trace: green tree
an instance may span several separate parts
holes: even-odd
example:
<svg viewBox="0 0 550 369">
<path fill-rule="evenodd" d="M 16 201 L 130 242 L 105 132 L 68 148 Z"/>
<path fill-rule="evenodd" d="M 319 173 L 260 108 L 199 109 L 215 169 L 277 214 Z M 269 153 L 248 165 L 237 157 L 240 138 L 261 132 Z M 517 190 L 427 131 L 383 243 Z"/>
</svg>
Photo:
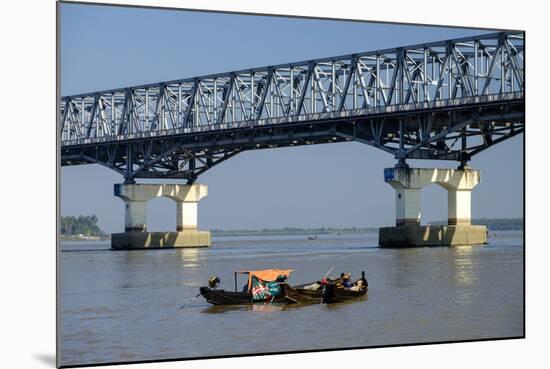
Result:
<svg viewBox="0 0 550 369">
<path fill-rule="evenodd" d="M 67 216 L 61 217 L 61 222 L 60 226 L 62 235 L 77 235 L 81 234 L 87 236 L 105 236 L 106 234 L 101 230 L 97 224 L 98 220 L 97 216 L 93 215 L 89 216 L 79 215 L 78 217 L 72 216 Z"/>
</svg>

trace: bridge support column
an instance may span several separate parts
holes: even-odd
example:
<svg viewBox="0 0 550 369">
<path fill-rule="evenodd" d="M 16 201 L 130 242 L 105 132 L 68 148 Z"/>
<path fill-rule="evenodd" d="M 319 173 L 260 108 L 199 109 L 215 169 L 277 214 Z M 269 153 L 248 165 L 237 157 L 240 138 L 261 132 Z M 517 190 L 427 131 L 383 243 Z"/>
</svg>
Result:
<svg viewBox="0 0 550 369">
<path fill-rule="evenodd" d="M 420 210 L 420 189 L 410 188 L 412 189 L 402 188 L 396 188 L 395 194 L 396 196 L 396 226 L 409 225 L 420 225 L 420 219 L 421 215 Z"/>
<path fill-rule="evenodd" d="M 396 226 L 379 228 L 379 244 L 383 247 L 441 246 L 450 245 L 472 245 L 485 244 L 487 240 L 487 230 L 485 226 L 471 225 L 471 191 L 480 182 L 480 172 L 468 168 L 462 169 L 408 168 L 399 167 L 384 169 L 385 181 L 396 190 Z M 430 225 L 426 226 L 421 226 L 420 199 L 421 189 L 432 183 L 438 184 L 448 191 L 448 224 L 439 226 Z"/>
<path fill-rule="evenodd" d="M 146 231 L 146 224 L 147 202 L 143 201 L 130 201 L 124 200 L 125 204 L 125 232 L 136 231 L 142 232 Z"/>
<path fill-rule="evenodd" d="M 114 194 L 125 202 L 125 232 L 112 234 L 111 243 L 113 249 L 136 249 L 159 248 L 200 247 L 207 247 L 211 245 L 210 232 L 197 230 L 198 202 L 207 195 L 208 189 L 206 185 L 196 184 L 190 185 L 168 184 L 115 184 Z M 146 232 L 147 202 L 157 197 L 167 197 L 177 202 L 177 228 L 175 232 Z"/>
<path fill-rule="evenodd" d="M 196 230 L 198 221 L 197 222 L 198 214 L 198 202 L 181 201 L 177 201 L 177 231 L 192 230 Z"/>
<path fill-rule="evenodd" d="M 472 189 L 448 189 L 448 225 L 452 226 L 461 225 L 471 225 L 471 193 Z"/>
</svg>

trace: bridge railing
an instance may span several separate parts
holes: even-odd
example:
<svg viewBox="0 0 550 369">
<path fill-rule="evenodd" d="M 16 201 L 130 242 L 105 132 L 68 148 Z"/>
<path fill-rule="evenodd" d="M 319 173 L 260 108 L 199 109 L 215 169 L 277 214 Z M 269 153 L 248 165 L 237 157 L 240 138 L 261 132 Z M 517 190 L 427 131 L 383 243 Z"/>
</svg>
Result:
<svg viewBox="0 0 550 369">
<path fill-rule="evenodd" d="M 63 97 L 61 103 L 61 140 L 63 146 L 123 140 L 146 136 L 150 137 L 244 126 L 357 116 L 431 106 L 439 106 L 519 98 L 523 97 L 524 81 L 524 34 L 516 32 L 501 32 L 490 34 L 370 52 L 307 61 L 125 88 Z"/>
</svg>

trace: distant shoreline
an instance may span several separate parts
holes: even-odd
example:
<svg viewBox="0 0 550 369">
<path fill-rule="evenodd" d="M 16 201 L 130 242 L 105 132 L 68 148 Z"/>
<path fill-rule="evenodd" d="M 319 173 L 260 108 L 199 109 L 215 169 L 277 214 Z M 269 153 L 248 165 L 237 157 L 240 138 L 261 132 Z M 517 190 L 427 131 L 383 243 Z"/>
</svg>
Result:
<svg viewBox="0 0 550 369">
<path fill-rule="evenodd" d="M 284 228 L 262 229 L 225 230 L 215 229 L 211 230 L 211 236 L 255 236 L 298 235 L 314 236 L 317 235 L 340 235 L 361 234 L 378 233 L 379 227 L 359 227 L 337 228 L 331 227 L 309 228 L 302 228 L 286 227 Z M 481 218 L 472 220 L 472 224 L 479 225 L 486 225 L 490 231 L 516 231 L 523 230 L 523 219 L 519 218 L 499 218 L 491 219 Z M 434 221 L 427 225 L 442 225 L 448 223 L 445 221 Z"/>
<path fill-rule="evenodd" d="M 363 234 L 378 232 L 378 228 L 356 228 L 355 230 L 343 229 L 336 229 L 332 228 L 328 229 L 307 229 L 293 228 L 291 229 L 284 228 L 280 229 L 247 230 L 211 230 L 211 235 L 214 236 L 274 236 L 278 235 L 282 236 L 289 235 L 305 235 L 309 236 L 320 235 Z"/>
<path fill-rule="evenodd" d="M 94 236 L 74 235 L 60 235 L 60 240 L 63 241 L 99 241 L 110 240 L 110 235 L 104 236 Z"/>
<path fill-rule="evenodd" d="M 329 235 L 355 235 L 378 233 L 379 227 L 348 227 L 344 228 L 328 227 L 309 228 L 287 227 L 282 228 L 247 229 L 233 230 L 211 229 L 211 235 L 218 237 L 222 236 L 226 237 L 235 236 L 288 236 L 297 235 L 306 236 Z M 490 219 L 482 218 L 472 220 L 472 224 L 481 225 L 486 225 L 490 231 L 519 231 L 523 230 L 523 218 L 494 218 Z M 87 236 L 82 234 L 74 235 L 67 235 L 62 234 L 59 238 L 63 241 L 94 241 L 109 240 L 111 235 L 91 235 Z M 429 225 L 440 225 L 448 223 L 445 221 L 438 221 L 434 222 L 430 222 Z"/>
</svg>

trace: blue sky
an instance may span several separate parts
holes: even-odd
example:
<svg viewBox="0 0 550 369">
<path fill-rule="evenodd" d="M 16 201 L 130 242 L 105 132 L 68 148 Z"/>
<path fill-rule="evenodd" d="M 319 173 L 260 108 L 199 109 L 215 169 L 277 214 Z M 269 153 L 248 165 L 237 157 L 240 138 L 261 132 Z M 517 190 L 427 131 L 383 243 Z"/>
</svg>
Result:
<svg viewBox="0 0 550 369">
<path fill-rule="evenodd" d="M 280 63 L 405 45 L 490 32 L 485 30 L 459 29 L 240 15 L 69 4 L 61 4 L 61 92 L 65 95 Z M 199 226 L 204 229 L 215 228 L 229 229 L 295 226 L 300 227 L 335 226 L 380 226 L 394 224 L 394 197 L 392 188 L 383 182 L 383 168 L 395 165 L 395 161 L 391 155 L 365 145 L 353 142 L 244 152 L 205 173 L 197 182 L 209 184 L 209 196 L 199 204 Z M 473 191 L 473 217 L 521 217 L 523 210 L 523 136 L 519 135 L 480 154 L 471 161 L 471 166 L 482 171 L 482 183 Z M 61 210 L 63 215 L 96 214 L 100 220 L 100 226 L 108 232 L 123 231 L 123 202 L 113 196 L 113 184 L 122 182 L 121 176 L 103 167 L 90 165 L 78 167 L 63 167 L 61 171 Z M 167 199 L 156 199 L 149 204 L 149 230 L 175 230 L 175 203 Z M 423 221 L 446 219 L 446 192 L 433 184 L 422 192 Z M 455 162 L 410 161 L 411 166 L 457 167 Z"/>
</svg>

